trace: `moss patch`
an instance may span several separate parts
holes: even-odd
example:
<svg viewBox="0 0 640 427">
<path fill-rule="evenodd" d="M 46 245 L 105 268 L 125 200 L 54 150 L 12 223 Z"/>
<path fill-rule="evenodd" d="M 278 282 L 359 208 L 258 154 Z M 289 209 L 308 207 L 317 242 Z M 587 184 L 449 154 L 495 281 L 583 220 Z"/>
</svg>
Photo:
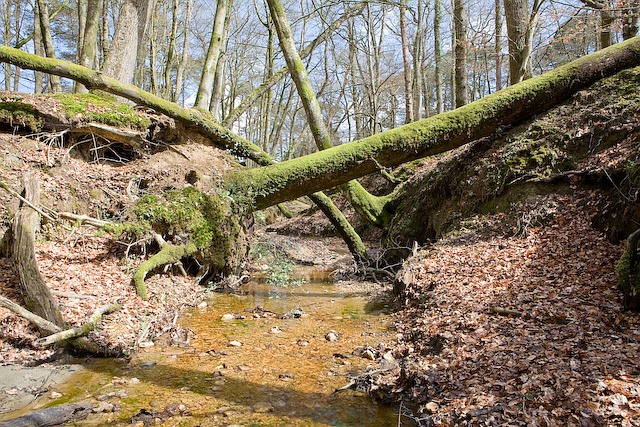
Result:
<svg viewBox="0 0 640 427">
<path fill-rule="evenodd" d="M 0 102 L 0 120 L 11 125 L 18 125 L 28 128 L 34 132 L 38 132 L 42 129 L 43 121 L 39 114 L 33 106 L 19 101 L 10 101 L 8 102 Z"/>
<path fill-rule="evenodd" d="M 63 106 L 68 117 L 72 119 L 77 119 L 88 122 L 96 122 L 112 126 L 143 130 L 149 127 L 151 122 L 148 118 L 139 114 L 129 105 L 118 102 L 111 98 L 90 93 L 91 94 L 59 94 L 54 96 Z"/>
</svg>

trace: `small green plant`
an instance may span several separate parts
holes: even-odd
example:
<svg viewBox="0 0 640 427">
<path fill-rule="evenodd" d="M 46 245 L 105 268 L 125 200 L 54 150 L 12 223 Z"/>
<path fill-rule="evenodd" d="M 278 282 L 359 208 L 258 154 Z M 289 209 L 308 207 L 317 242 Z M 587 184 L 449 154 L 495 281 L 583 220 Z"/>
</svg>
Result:
<svg viewBox="0 0 640 427">
<path fill-rule="evenodd" d="M 280 257 L 276 257 L 270 268 L 270 272 L 267 281 L 268 284 L 276 288 L 286 288 L 292 286 L 300 286 L 305 283 L 304 279 L 298 279 L 294 280 L 291 276 L 293 275 L 295 264 L 293 261 Z"/>
</svg>

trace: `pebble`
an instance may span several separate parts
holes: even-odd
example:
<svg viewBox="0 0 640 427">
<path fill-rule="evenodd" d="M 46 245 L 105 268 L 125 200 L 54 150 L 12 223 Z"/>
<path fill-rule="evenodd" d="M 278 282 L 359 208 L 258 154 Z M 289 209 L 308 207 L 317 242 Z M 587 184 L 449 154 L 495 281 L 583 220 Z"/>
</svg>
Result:
<svg viewBox="0 0 640 427">
<path fill-rule="evenodd" d="M 57 399 L 63 396 L 63 394 L 55 391 L 52 391 L 50 394 L 50 398 L 53 399 Z"/>
<path fill-rule="evenodd" d="M 253 405 L 253 411 L 257 413 L 264 413 L 271 412 L 275 409 L 274 408 L 271 404 L 264 402 L 259 402 Z"/>
<path fill-rule="evenodd" d="M 154 366 L 158 363 L 154 362 L 148 362 L 141 365 L 141 368 L 149 368 Z"/>
<path fill-rule="evenodd" d="M 305 340 L 298 340 L 297 343 L 298 346 L 307 346 L 309 345 L 309 341 Z"/>
<path fill-rule="evenodd" d="M 205 301 L 202 302 L 197 305 L 198 308 L 204 308 L 208 306 L 207 302 Z"/>
<path fill-rule="evenodd" d="M 383 355 L 383 359 L 389 362 L 395 362 L 395 359 L 391 351 L 388 351 Z"/>
<path fill-rule="evenodd" d="M 331 330 L 330 332 L 325 335 L 325 339 L 328 341 L 333 342 L 338 340 L 340 336 L 336 331 Z"/>
<path fill-rule="evenodd" d="M 145 342 L 141 342 L 137 345 L 141 348 L 146 348 L 151 347 L 155 345 L 152 341 L 143 341 Z"/>
<path fill-rule="evenodd" d="M 101 413 L 114 412 L 115 410 L 115 405 L 112 404 L 107 402 L 102 402 L 92 409 L 93 414 L 94 413 Z"/>
<path fill-rule="evenodd" d="M 140 380 L 138 378 L 134 377 L 130 379 L 129 382 L 130 385 L 135 385 L 140 383 Z"/>
<path fill-rule="evenodd" d="M 434 414 L 439 410 L 439 406 L 436 402 L 432 401 L 425 405 L 425 408 L 429 413 Z"/>
<path fill-rule="evenodd" d="M 279 326 L 274 326 L 270 329 L 270 333 L 273 334 L 277 334 L 283 332 L 280 328 Z"/>
<path fill-rule="evenodd" d="M 242 365 L 238 366 L 238 368 L 240 371 L 248 371 L 251 369 L 247 366 L 246 365 Z"/>
<path fill-rule="evenodd" d="M 224 321 L 231 321 L 235 319 L 235 316 L 233 314 L 229 314 L 229 313 L 221 316 L 221 320 Z"/>
<path fill-rule="evenodd" d="M 375 354 L 369 349 L 367 349 L 362 352 L 361 357 L 362 357 L 369 360 L 375 360 Z"/>
<path fill-rule="evenodd" d="M 238 341 L 234 340 L 230 341 L 229 341 L 228 345 L 234 347 L 238 347 L 242 346 L 242 343 Z"/>
</svg>

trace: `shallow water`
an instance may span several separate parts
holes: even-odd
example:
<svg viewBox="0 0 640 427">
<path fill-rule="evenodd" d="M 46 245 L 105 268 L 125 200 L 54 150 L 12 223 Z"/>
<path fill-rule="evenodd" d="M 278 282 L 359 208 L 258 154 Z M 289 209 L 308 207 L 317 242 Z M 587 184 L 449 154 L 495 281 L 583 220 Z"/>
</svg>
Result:
<svg viewBox="0 0 640 427">
<path fill-rule="evenodd" d="M 243 295 L 212 294 L 207 308 L 191 310 L 179 323 L 195 332 L 188 347 L 158 344 L 142 350 L 126 365 L 110 360 L 92 360 L 85 364 L 86 370 L 75 376 L 60 390 L 64 396 L 58 401 L 82 401 L 99 397 L 120 407 L 120 411 L 93 415 L 76 426 L 129 424 L 131 417 L 143 410 L 160 413 L 137 419 L 138 424 L 177 426 L 389 426 L 398 424 L 394 409 L 379 406 L 364 394 L 351 391 L 333 392 L 349 382 L 348 375 L 364 372 L 372 362 L 352 354 L 354 347 L 389 341 L 393 333 L 388 315 L 367 310 L 367 298 L 364 291 L 350 291 L 348 286 L 337 286 L 330 282 L 329 272 L 313 267 L 298 267 L 295 275 L 305 279 L 306 284 L 275 289 L 259 278 L 242 287 Z M 258 306 L 279 315 L 300 307 L 305 314 L 300 318 L 256 317 L 248 311 Z M 331 329 L 341 335 L 337 341 L 330 342 L 324 337 Z M 230 313 L 246 318 L 224 321 L 220 317 Z M 230 346 L 229 341 L 239 341 L 241 346 Z"/>
</svg>

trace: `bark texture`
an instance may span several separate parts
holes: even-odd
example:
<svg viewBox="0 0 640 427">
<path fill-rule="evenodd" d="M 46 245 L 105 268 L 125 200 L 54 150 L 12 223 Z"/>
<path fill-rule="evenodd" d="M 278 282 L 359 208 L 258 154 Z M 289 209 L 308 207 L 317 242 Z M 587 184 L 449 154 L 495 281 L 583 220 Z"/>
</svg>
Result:
<svg viewBox="0 0 640 427">
<path fill-rule="evenodd" d="M 55 300 L 40 274 L 35 254 L 35 231 L 39 228 L 40 220 L 38 212 L 27 206 L 23 206 L 18 212 L 14 220 L 12 256 L 19 276 L 20 289 L 26 305 L 30 311 L 60 327 L 64 327 L 64 321 Z M 34 205 L 38 205 L 40 196 L 38 182 L 35 176 L 28 173 L 25 177 L 25 198 Z M 51 334 L 50 328 L 39 328 L 42 334 Z"/>
</svg>

